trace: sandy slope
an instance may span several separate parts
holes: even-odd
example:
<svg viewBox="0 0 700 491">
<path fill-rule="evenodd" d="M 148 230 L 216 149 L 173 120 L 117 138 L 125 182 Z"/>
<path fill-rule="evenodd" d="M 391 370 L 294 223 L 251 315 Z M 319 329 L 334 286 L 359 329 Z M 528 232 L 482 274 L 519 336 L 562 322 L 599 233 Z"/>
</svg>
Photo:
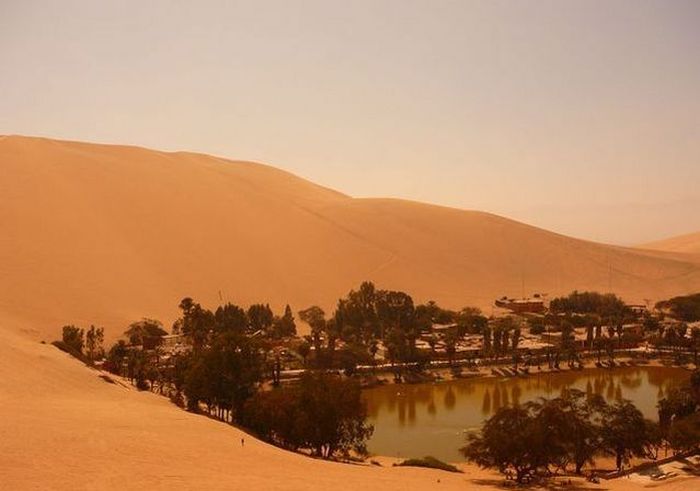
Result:
<svg viewBox="0 0 700 491">
<path fill-rule="evenodd" d="M 265 165 L 232 161 L 191 153 L 167 153 L 132 147 L 88 144 L 27 137 L 0 137 L 0 314 L 9 326 L 27 332 L 35 339 L 53 339 L 62 323 L 102 324 L 113 337 L 130 321 L 146 315 L 169 323 L 175 318 L 177 301 L 187 294 L 211 307 L 222 299 L 244 304 L 264 300 L 279 309 L 288 301 L 296 311 L 315 302 L 330 309 L 338 297 L 368 278 L 380 286 L 405 289 L 421 301 L 433 299 L 452 308 L 473 304 L 487 309 L 495 297 L 530 292 L 564 293 L 574 289 L 612 289 L 634 302 L 700 290 L 700 264 L 678 256 L 607 246 L 569 238 L 489 214 L 388 199 L 354 199 Z"/>
<path fill-rule="evenodd" d="M 696 254 L 700 255 L 700 232 L 696 232 L 640 245 L 639 248 L 646 249 L 680 253 L 691 254 Z"/>
</svg>

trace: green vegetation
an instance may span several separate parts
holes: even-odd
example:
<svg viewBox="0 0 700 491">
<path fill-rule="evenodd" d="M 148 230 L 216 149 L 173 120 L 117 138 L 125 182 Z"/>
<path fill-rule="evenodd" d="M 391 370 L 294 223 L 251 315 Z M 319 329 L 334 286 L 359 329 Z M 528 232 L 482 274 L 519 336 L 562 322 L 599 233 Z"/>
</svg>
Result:
<svg viewBox="0 0 700 491">
<path fill-rule="evenodd" d="M 563 397 L 501 408 L 487 420 L 481 430 L 468 436 L 467 445 L 461 449 L 466 458 L 482 467 L 496 469 L 508 478 L 520 483 L 529 482 L 538 477 L 546 476 L 557 470 L 564 470 L 572 463 L 576 473 L 581 473 L 583 466 L 591 462 L 596 453 L 614 454 L 618 470 L 633 456 L 655 458 L 655 452 L 662 441 L 656 423 L 644 419 L 640 411 L 630 402 L 624 400 L 609 406 L 600 397 L 587 399 L 584 393 L 571 389 Z"/>
<path fill-rule="evenodd" d="M 95 361 L 104 357 L 104 351 L 102 346 L 104 338 L 104 330 L 91 325 L 87 331 L 72 325 L 67 325 L 62 328 L 62 339 L 59 341 L 53 341 L 53 345 L 88 365 L 93 365 Z"/>
<path fill-rule="evenodd" d="M 555 314 L 564 313 L 589 314 L 594 314 L 603 317 L 620 317 L 629 314 L 630 310 L 620 298 L 611 293 L 607 294 L 603 294 L 596 292 L 581 292 L 575 291 L 565 297 L 560 297 L 552 299 L 550 303 L 550 311 Z"/>
<path fill-rule="evenodd" d="M 463 472 L 453 465 L 444 462 L 432 456 L 427 456 L 421 459 L 415 458 L 405 460 L 395 465 L 398 466 L 423 467 L 441 470 L 449 472 L 460 473 Z"/>
<path fill-rule="evenodd" d="M 366 423 L 366 409 L 360 397 L 360 388 L 356 381 L 320 371 L 302 375 L 298 386 L 265 390 L 266 373 L 271 372 L 274 385 L 279 385 L 280 355 L 273 355 L 270 343 L 296 331 L 291 309 L 287 307 L 283 316 L 275 317 L 267 304 L 255 304 L 246 310 L 229 303 L 211 312 L 190 298 L 180 301 L 181 317 L 175 322 L 173 330 L 181 334 L 188 348 L 165 352 L 162 339 L 165 332 L 158 321 L 146 319 L 130 325 L 125 334 L 130 344 L 121 339 L 106 353 L 105 368 L 130 379 L 138 388 L 170 393 L 173 401 L 193 412 L 205 412 L 226 422 L 242 424 L 272 443 L 295 450 L 305 450 L 324 458 L 366 453 L 365 443 L 374 429 Z M 324 312 L 313 308 L 309 313 L 301 316 L 320 324 Z M 158 342 L 146 342 L 156 337 Z"/>
<path fill-rule="evenodd" d="M 245 426 L 253 430 L 262 438 L 272 443 L 296 451 L 306 448 L 318 457 L 330 458 L 338 454 L 348 458 L 351 452 L 360 455 L 367 455 L 365 441 L 372 435 L 373 427 L 366 423 L 367 412 L 361 397 L 359 384 L 352 380 L 344 380 L 339 376 L 321 372 L 304 374 L 296 387 L 282 388 L 261 392 L 247 402 L 242 421 Z"/>
<path fill-rule="evenodd" d="M 132 345 L 142 345 L 146 342 L 153 341 L 157 343 L 162 336 L 167 335 L 167 331 L 164 330 L 161 322 L 153 319 L 145 318 L 141 320 L 130 324 L 124 334 Z"/>
<path fill-rule="evenodd" d="M 67 325 L 62 328 L 62 341 L 67 348 L 74 352 L 82 354 L 84 343 L 84 330 L 72 325 Z"/>
<path fill-rule="evenodd" d="M 656 308 L 660 310 L 668 311 L 672 317 L 684 322 L 693 322 L 700 321 L 700 292 L 692 295 L 674 297 L 668 300 L 659 302 L 656 304 Z"/>
<path fill-rule="evenodd" d="M 661 435 L 675 452 L 682 452 L 700 448 L 700 371 L 696 370 L 691 377 L 689 385 L 678 389 L 674 389 L 663 399 L 658 404 Z"/>
</svg>

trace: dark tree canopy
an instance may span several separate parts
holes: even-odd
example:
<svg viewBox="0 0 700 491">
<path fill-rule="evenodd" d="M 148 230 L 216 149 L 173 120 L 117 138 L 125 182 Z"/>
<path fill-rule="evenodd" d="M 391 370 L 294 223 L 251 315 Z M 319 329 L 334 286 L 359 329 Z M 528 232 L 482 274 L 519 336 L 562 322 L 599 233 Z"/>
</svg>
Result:
<svg viewBox="0 0 700 491">
<path fill-rule="evenodd" d="M 187 338 L 195 351 L 202 349 L 209 343 L 214 325 L 214 314 L 210 311 L 202 308 L 200 304 L 187 297 L 181 301 L 179 306 L 182 311 L 182 317 L 177 321 L 175 330 L 179 331 Z"/>
<path fill-rule="evenodd" d="M 290 306 L 286 305 L 283 316 L 275 318 L 273 329 L 273 336 L 277 338 L 292 336 L 295 336 L 297 333 L 295 320 Z"/>
<path fill-rule="evenodd" d="M 144 318 L 139 321 L 131 323 L 124 334 L 132 345 L 142 345 L 147 338 L 159 338 L 167 334 L 161 322 L 153 319 Z"/>
<path fill-rule="evenodd" d="M 218 307 L 214 315 L 215 329 L 217 333 L 222 333 L 233 332 L 241 335 L 245 333 L 248 326 L 248 317 L 245 311 L 240 307 L 230 303 Z"/>
<path fill-rule="evenodd" d="M 189 408 L 196 411 L 198 403 L 202 402 L 208 406 L 214 406 L 229 411 L 239 412 L 246 400 L 254 394 L 262 376 L 262 360 L 258 347 L 254 341 L 243 335 L 232 332 L 227 332 L 217 336 L 209 347 L 193 354 L 184 383 L 184 392 L 188 399 Z"/>
<path fill-rule="evenodd" d="M 577 473 L 581 472 L 584 464 L 592 462 L 595 453 L 604 452 L 616 456 L 618 469 L 633 456 L 653 458 L 660 442 L 658 426 L 644 418 L 631 401 L 623 400 L 610 407 L 601 397 L 588 397 L 579 390 L 568 390 L 560 398 L 539 400 L 522 405 L 501 407 L 492 417 L 487 420 L 479 432 L 469 435 L 467 445 L 461 450 L 467 459 L 487 468 L 494 468 L 520 483 L 529 481 L 539 475 L 549 475 L 553 469 L 563 470 L 572 463 Z"/>
<path fill-rule="evenodd" d="M 85 333 L 85 353 L 89 361 L 93 361 L 100 358 L 104 355 L 103 343 L 104 339 L 104 329 L 100 327 L 99 328 L 92 325 Z"/>
<path fill-rule="evenodd" d="M 581 292 L 575 291 L 565 297 L 560 297 L 552 299 L 550 303 L 550 309 L 553 313 L 584 314 L 593 314 L 607 318 L 619 318 L 629 314 L 630 310 L 624 302 L 614 294 L 610 293 L 604 294 L 587 291 Z"/>
<path fill-rule="evenodd" d="M 654 450 L 660 439 L 660 435 L 654 423 L 645 419 L 641 412 L 631 401 L 623 400 L 605 408 L 601 430 L 602 450 L 616 457 L 616 465 L 619 470 L 633 457 L 655 458 Z"/>
<path fill-rule="evenodd" d="M 466 458 L 482 467 L 495 469 L 520 483 L 530 481 L 535 475 L 539 469 L 544 467 L 550 462 L 546 453 L 550 450 L 543 446 L 543 436 L 530 407 L 517 406 L 513 407 L 507 406 L 501 408 L 490 418 L 486 421 L 479 433 L 469 435 L 467 445 L 461 449 Z"/>
<path fill-rule="evenodd" d="M 74 351 L 79 354 L 82 354 L 84 345 L 84 330 L 72 325 L 67 325 L 62 327 L 62 340 L 65 345 L 70 349 Z"/>
<path fill-rule="evenodd" d="M 655 305 L 657 309 L 669 311 L 672 316 L 679 320 L 686 322 L 695 322 L 700 320 L 700 293 L 690 295 L 674 297 L 668 300 L 659 302 Z"/>
<path fill-rule="evenodd" d="M 244 422 L 267 440 L 293 450 L 308 449 L 318 456 L 329 458 L 337 454 L 348 456 L 351 451 L 361 454 L 366 454 L 366 440 L 372 435 L 373 427 L 366 422 L 367 414 L 366 407 L 362 399 L 359 385 L 354 380 L 344 380 L 334 375 L 321 372 L 304 374 L 298 387 L 282 388 L 260 393 L 247 403 Z"/>
<path fill-rule="evenodd" d="M 251 332 L 264 331 L 268 330 L 272 327 L 274 319 L 274 315 L 269 305 L 270 304 L 254 304 L 249 307 L 247 312 L 249 324 L 249 328 Z"/>
</svg>

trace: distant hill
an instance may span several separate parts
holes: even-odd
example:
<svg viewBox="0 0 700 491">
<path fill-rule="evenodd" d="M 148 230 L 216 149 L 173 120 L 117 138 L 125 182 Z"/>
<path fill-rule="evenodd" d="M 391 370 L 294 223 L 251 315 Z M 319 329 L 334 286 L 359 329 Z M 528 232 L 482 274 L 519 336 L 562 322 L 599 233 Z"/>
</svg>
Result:
<svg viewBox="0 0 700 491">
<path fill-rule="evenodd" d="M 700 290 L 700 264 L 677 255 L 668 255 L 577 240 L 483 212 L 461 210 L 393 199 L 356 199 L 312 183 L 271 166 L 185 152 L 170 153 L 125 146 L 91 144 L 27 137 L 0 137 L 0 320 L 35 337 L 54 338 L 64 323 L 105 325 L 108 335 L 121 332 L 129 321 L 148 315 L 169 324 L 176 316 L 179 299 L 189 295 L 211 308 L 223 300 L 243 304 L 264 300 L 280 311 L 287 302 L 296 311 L 315 303 L 331 311 L 337 298 L 364 280 L 372 280 L 380 287 L 406 290 L 418 301 L 433 299 L 449 308 L 473 305 L 488 309 L 496 297 L 536 292 L 560 294 L 576 289 L 612 290 L 631 301 L 656 300 Z"/>
<path fill-rule="evenodd" d="M 700 232 L 696 232 L 662 240 L 640 245 L 639 247 L 646 249 L 691 254 L 700 254 Z"/>
</svg>

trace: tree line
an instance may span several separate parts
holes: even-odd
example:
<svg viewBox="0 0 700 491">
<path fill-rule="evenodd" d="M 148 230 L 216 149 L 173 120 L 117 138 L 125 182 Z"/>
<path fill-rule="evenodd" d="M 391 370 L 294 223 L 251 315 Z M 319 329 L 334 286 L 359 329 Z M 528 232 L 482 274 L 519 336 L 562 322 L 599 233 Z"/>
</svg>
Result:
<svg viewBox="0 0 700 491">
<path fill-rule="evenodd" d="M 310 334 L 302 338 L 296 336 L 296 322 L 289 304 L 281 315 L 275 315 L 269 305 L 261 303 L 244 308 L 230 303 L 208 310 L 188 296 L 179 303 L 180 315 L 171 328 L 173 333 L 183 335 L 188 349 L 165 351 L 159 346 L 167 332 L 158 320 L 146 319 L 130 324 L 122 338 L 105 353 L 102 347 L 104 330 L 93 326 L 86 330 L 71 326 L 64 327 L 59 347 L 91 363 L 104 355 L 104 367 L 131 380 L 140 389 L 150 389 L 170 396 L 175 403 L 193 412 L 206 412 L 226 422 L 245 425 L 268 441 L 290 449 L 307 451 L 327 458 L 353 450 L 361 453 L 372 430 L 366 422 L 366 411 L 359 396 L 359 388 L 352 377 L 358 364 L 374 364 L 381 346 L 385 358 L 394 368 L 395 379 L 400 382 L 407 370 L 420 372 L 437 355 L 436 348 L 440 343 L 451 365 L 455 357 L 458 343 L 468 334 L 482 336 L 481 357 L 494 358 L 512 354 L 517 369 L 522 328 L 529 324 L 531 333 L 545 324 L 561 331 L 562 343 L 548 362 L 558 365 L 560 352 L 575 356 L 573 328 L 587 327 L 590 346 L 602 346 L 602 326 L 608 325 L 607 348 L 612 351 L 612 336 L 617 336 L 618 346 L 623 340 L 622 324 L 634 314 L 618 297 L 590 292 L 574 292 L 568 296 L 552 300 L 550 313 L 543 317 L 527 317 L 526 322 L 511 316 L 490 320 L 477 309 L 468 306 L 458 310 L 444 309 L 432 301 L 416 305 L 409 294 L 399 291 L 377 289 L 373 283 L 365 282 L 338 301 L 330 317 L 317 305 L 298 311 L 299 318 L 310 326 Z M 291 340 L 308 373 L 294 387 L 280 387 L 280 340 Z M 595 407 L 572 396 L 557 403 L 569 413 L 594 415 L 598 422 L 612 410 Z M 542 422 L 544 409 L 532 405 L 508 409 L 524 421 Z M 670 406 L 671 419 L 684 411 L 682 395 L 674 395 Z M 419 337 L 427 341 L 431 351 L 417 348 Z M 678 426 L 673 430 L 674 441 L 679 441 L 681 433 Z M 539 463 L 526 476 L 544 467 Z M 440 336 L 436 335 L 435 326 L 443 326 Z M 474 443 L 471 454 L 483 448 Z M 339 377 L 334 373 L 342 370 L 348 378 Z M 548 404 L 546 414 L 555 413 Z M 547 469 L 553 465 L 546 456 Z"/>
<path fill-rule="evenodd" d="M 211 312 L 190 298 L 184 298 L 179 305 L 181 315 L 174 324 L 173 331 L 183 335 L 191 349 L 165 355 L 159 350 L 134 349 L 134 344 L 145 348 L 149 339 L 162 337 L 164 331 L 157 321 L 146 319 L 132 324 L 124 333 L 130 344 L 121 339 L 109 350 L 104 368 L 129 377 L 136 386 L 168 393 L 174 402 L 192 412 L 205 412 L 225 422 L 241 425 L 271 443 L 297 451 L 307 451 L 324 458 L 347 456 L 351 451 L 360 454 L 366 452 L 365 442 L 374 429 L 366 422 L 367 413 L 357 382 L 323 371 L 304 374 L 296 387 L 279 387 L 266 385 L 270 371 L 279 370 L 278 361 L 270 360 L 271 340 L 296 334 L 294 317 L 288 306 L 282 316 L 275 316 L 268 305 L 256 304 L 247 309 L 228 303 Z"/>
</svg>

